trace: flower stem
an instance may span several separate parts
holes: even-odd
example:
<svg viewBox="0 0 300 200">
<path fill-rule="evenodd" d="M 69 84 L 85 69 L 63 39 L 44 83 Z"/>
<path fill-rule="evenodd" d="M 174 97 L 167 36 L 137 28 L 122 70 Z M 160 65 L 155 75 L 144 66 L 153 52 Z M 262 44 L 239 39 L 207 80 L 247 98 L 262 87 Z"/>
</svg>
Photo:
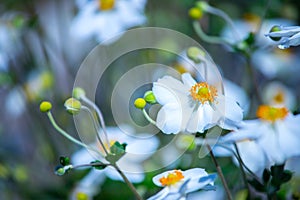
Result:
<svg viewBox="0 0 300 200">
<path fill-rule="evenodd" d="M 142 109 L 142 111 L 145 117 L 151 124 L 156 125 L 156 123 L 148 114 L 145 109 Z"/>
<path fill-rule="evenodd" d="M 243 165 L 241 161 L 242 161 L 239 151 L 238 147 L 236 143 L 234 143 L 234 145 L 237 155 L 238 159 L 236 160 L 238 160 L 242 175 L 244 182 L 245 185 L 248 191 L 248 198 L 251 199 L 252 199 L 251 196 L 251 192 L 247 179 L 245 171 Z"/>
<path fill-rule="evenodd" d="M 217 170 L 217 172 L 221 180 L 223 185 L 226 192 L 227 198 L 228 200 L 232 200 L 233 199 L 228 186 L 222 171 L 221 168 L 216 159 L 209 144 L 205 145 L 207 146 L 209 152 L 215 166 Z"/>
<path fill-rule="evenodd" d="M 203 40 L 208 43 L 217 44 L 225 44 L 231 46 L 232 46 L 229 42 L 224 39 L 219 37 L 211 36 L 207 35 L 202 29 L 201 26 L 198 21 L 194 21 L 193 24 L 194 29 L 197 35 Z"/>
<path fill-rule="evenodd" d="M 93 149 L 81 142 L 70 135 L 68 133 L 58 126 L 53 117 L 51 112 L 49 111 L 48 113 L 47 111 L 47 115 L 51 123 L 56 130 L 62 135 L 74 143 L 86 148 L 90 150 L 95 151 L 94 149 Z"/>
<path fill-rule="evenodd" d="M 135 196 L 138 200 L 143 200 L 143 199 L 138 193 L 135 187 L 134 186 L 128 179 L 125 175 L 120 169 L 116 163 L 112 164 L 111 164 L 117 171 L 122 177 L 125 182 L 134 194 Z"/>
<path fill-rule="evenodd" d="M 110 148 L 110 144 L 108 140 L 108 135 L 107 133 L 105 124 L 104 119 L 102 113 L 98 107 L 97 107 L 95 103 L 94 103 L 86 97 L 84 96 L 80 98 L 82 99 L 82 100 L 93 108 L 96 112 L 100 122 L 101 126 L 102 127 L 106 142 L 108 146 L 108 148 Z"/>
<path fill-rule="evenodd" d="M 88 112 L 90 115 L 93 121 L 94 127 L 96 130 L 96 136 L 102 147 L 106 155 L 108 155 L 108 152 L 103 142 L 102 141 L 102 140 L 99 135 L 99 131 L 100 129 L 99 124 L 97 124 L 95 119 L 92 113 L 89 108 L 85 107 L 87 106 L 82 106 L 82 109 Z"/>
</svg>

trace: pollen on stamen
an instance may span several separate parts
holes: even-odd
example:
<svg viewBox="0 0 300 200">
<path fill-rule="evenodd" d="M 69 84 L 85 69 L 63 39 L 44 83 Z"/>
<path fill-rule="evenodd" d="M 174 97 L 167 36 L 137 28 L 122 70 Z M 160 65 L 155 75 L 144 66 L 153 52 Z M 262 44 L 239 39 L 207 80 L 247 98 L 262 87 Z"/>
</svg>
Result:
<svg viewBox="0 0 300 200">
<path fill-rule="evenodd" d="M 99 9 L 102 10 L 109 10 L 113 9 L 115 4 L 115 0 L 101 0 L 97 1 L 99 2 Z"/>
<path fill-rule="evenodd" d="M 263 120 L 269 121 L 271 122 L 275 122 L 275 121 L 284 119 L 288 114 L 288 109 L 284 107 L 279 108 L 266 105 L 260 105 L 257 111 L 257 117 Z"/>
<path fill-rule="evenodd" d="M 206 102 L 214 102 L 215 99 L 217 95 L 217 89 L 213 86 L 212 86 L 205 82 L 199 82 L 201 83 L 196 83 L 196 84 L 192 86 L 190 90 L 191 96 L 193 99 L 193 100 L 201 102 L 203 104 Z"/>
<path fill-rule="evenodd" d="M 159 180 L 163 187 L 164 186 L 168 186 L 173 185 L 177 183 L 183 179 L 184 177 L 181 171 L 180 170 L 176 170 L 172 172 L 171 172 L 166 176 L 159 179 Z"/>
</svg>

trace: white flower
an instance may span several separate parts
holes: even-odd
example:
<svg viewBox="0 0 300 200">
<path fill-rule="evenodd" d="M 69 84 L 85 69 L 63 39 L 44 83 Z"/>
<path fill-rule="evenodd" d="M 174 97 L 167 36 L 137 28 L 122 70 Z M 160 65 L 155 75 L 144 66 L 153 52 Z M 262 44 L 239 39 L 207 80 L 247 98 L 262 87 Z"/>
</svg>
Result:
<svg viewBox="0 0 300 200">
<path fill-rule="evenodd" d="M 264 88 L 262 93 L 262 97 L 264 102 L 264 104 L 271 105 L 277 107 L 285 107 L 289 109 L 289 110 L 293 110 L 295 108 L 296 104 L 296 98 L 293 92 L 287 87 L 281 83 L 276 81 L 275 81 L 268 83 Z"/>
<path fill-rule="evenodd" d="M 196 191 L 200 189 L 206 189 L 206 190 L 214 188 L 213 186 L 216 175 L 212 174 L 208 175 L 204 169 L 200 168 L 195 168 L 184 171 L 178 170 L 173 170 L 167 171 L 153 177 L 153 181 L 156 186 L 165 187 L 155 195 L 147 200 L 176 199 L 184 198 L 188 193 Z"/>
<path fill-rule="evenodd" d="M 143 13 L 144 8 L 147 0 L 102 0 L 98 1 L 94 0 L 89 1 L 85 0 L 83 1 L 78 1 L 79 11 L 72 24 L 71 29 L 71 33 L 78 37 L 78 38 L 87 39 L 91 37 L 96 37 L 97 41 L 102 42 L 132 27 L 144 24 L 146 20 L 146 18 Z"/>
<path fill-rule="evenodd" d="M 245 121 L 240 130 L 228 134 L 220 139 L 221 146 L 226 142 L 236 142 L 242 158 L 247 167 L 256 172 L 261 172 L 265 168 L 275 164 L 282 164 L 289 158 L 300 155 L 300 136 L 298 127 L 300 122 L 300 115 L 293 116 L 286 108 L 280 108 L 263 105 L 259 107 L 257 114 L 259 119 Z M 233 147 L 228 146 L 233 150 Z"/>
<path fill-rule="evenodd" d="M 120 168 L 125 174 L 131 182 L 141 182 L 144 178 L 144 170 L 142 166 L 142 162 L 151 156 L 155 151 L 159 143 L 158 139 L 147 134 L 140 134 L 132 136 L 127 135 L 120 129 L 116 127 L 108 127 L 107 131 L 110 143 L 117 141 L 121 143 L 127 143 L 125 155 L 118 160 L 117 163 Z M 103 151 L 99 146 L 99 154 L 95 154 L 92 152 L 88 152 L 85 148 L 78 151 L 72 156 L 71 161 L 73 165 L 87 164 L 95 160 L 100 160 L 105 163 L 107 163 L 102 156 Z M 110 178 L 114 180 L 123 180 L 122 178 L 114 168 L 109 166 L 104 169 L 100 171 L 96 170 L 97 171 L 93 170 L 89 173 L 94 173 L 96 177 L 101 175 L 99 174 L 104 174 Z"/>
<path fill-rule="evenodd" d="M 182 82 L 170 76 L 166 76 L 153 83 L 153 87 L 152 89 L 158 103 L 163 107 L 159 110 L 156 121 L 156 125 L 165 133 L 179 133 L 180 131 L 184 131 L 192 133 L 201 132 L 214 126 L 218 125 L 226 129 L 235 129 L 237 123 L 241 121 L 243 117 L 243 113 L 242 110 L 234 100 L 223 95 L 213 86 L 205 82 L 201 82 L 197 83 L 188 73 L 182 74 Z"/>
<path fill-rule="evenodd" d="M 279 43 L 278 48 L 283 49 L 289 48 L 291 46 L 298 46 L 300 43 L 300 26 L 273 26 L 269 33 L 264 35 L 274 40 L 279 40 L 278 43 Z"/>
</svg>

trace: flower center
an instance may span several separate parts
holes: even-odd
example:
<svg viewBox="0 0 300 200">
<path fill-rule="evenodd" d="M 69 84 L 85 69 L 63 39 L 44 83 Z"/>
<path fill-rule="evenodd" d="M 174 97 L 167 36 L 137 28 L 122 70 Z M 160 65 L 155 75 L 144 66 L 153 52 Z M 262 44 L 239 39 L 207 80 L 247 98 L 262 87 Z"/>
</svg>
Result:
<svg viewBox="0 0 300 200">
<path fill-rule="evenodd" d="M 284 102 L 285 98 L 284 93 L 281 91 L 279 91 L 273 98 L 274 102 L 278 104 L 280 104 Z"/>
<path fill-rule="evenodd" d="M 170 173 L 165 177 L 160 178 L 159 180 L 163 187 L 164 186 L 168 186 L 173 185 L 177 183 L 183 179 L 184 177 L 181 171 L 177 170 L 174 171 Z"/>
<path fill-rule="evenodd" d="M 113 9 L 113 8 L 115 4 L 115 0 L 99 0 L 99 9 L 102 10 L 109 10 Z"/>
<path fill-rule="evenodd" d="M 210 103 L 214 101 L 216 96 L 217 96 L 217 89 L 213 86 L 212 86 L 205 82 L 200 82 L 202 83 L 197 83 L 190 89 L 191 95 L 194 101 L 195 100 L 201 102 L 203 105 L 205 102 L 209 102 Z"/>
<path fill-rule="evenodd" d="M 277 120 L 284 119 L 287 115 L 288 113 L 288 109 L 284 107 L 280 108 L 278 108 L 266 105 L 260 105 L 257 111 L 257 116 L 262 119 L 267 121 L 274 122 Z"/>
</svg>

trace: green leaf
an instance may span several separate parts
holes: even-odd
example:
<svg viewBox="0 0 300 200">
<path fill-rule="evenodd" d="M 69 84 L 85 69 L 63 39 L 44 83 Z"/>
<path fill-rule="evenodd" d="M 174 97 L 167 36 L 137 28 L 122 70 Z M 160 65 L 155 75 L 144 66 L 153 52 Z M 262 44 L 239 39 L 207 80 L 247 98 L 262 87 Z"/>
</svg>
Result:
<svg viewBox="0 0 300 200">
<path fill-rule="evenodd" d="M 271 177 L 271 173 L 268 169 L 264 169 L 263 174 L 263 179 L 264 183 L 268 183 Z"/>
<path fill-rule="evenodd" d="M 126 152 L 126 148 L 127 144 L 126 143 L 122 143 L 122 144 L 117 141 L 110 147 L 110 151 L 111 153 L 106 156 L 106 160 L 110 162 L 111 163 L 116 163 Z"/>
<path fill-rule="evenodd" d="M 59 159 L 61 165 L 64 166 L 69 165 L 70 164 L 70 160 L 69 157 L 65 157 L 61 156 Z"/>
<path fill-rule="evenodd" d="M 265 192 L 265 186 L 255 179 L 251 179 L 253 180 L 248 180 L 248 183 L 253 186 L 256 190 L 261 192 Z"/>
</svg>

